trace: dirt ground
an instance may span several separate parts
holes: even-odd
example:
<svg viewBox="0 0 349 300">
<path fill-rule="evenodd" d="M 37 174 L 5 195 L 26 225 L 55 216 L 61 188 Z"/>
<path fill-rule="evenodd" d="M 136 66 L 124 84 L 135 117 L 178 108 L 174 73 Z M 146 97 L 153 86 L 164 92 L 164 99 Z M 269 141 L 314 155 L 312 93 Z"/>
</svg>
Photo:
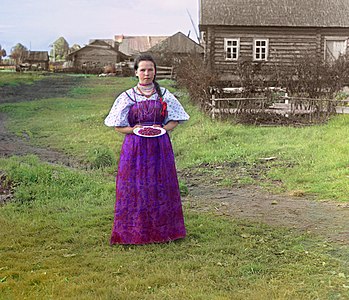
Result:
<svg viewBox="0 0 349 300">
<path fill-rule="evenodd" d="M 257 186 L 221 188 L 208 173 L 196 168 L 179 171 L 179 175 L 187 184 L 190 194 L 183 199 L 193 209 L 200 211 L 209 211 L 221 215 L 284 227 L 320 235 L 329 241 L 349 245 L 349 204 L 330 201 L 317 201 L 301 197 L 293 197 L 286 195 L 277 195 L 271 194 Z M 15 87 L 0 87 L 0 103 L 6 103 L 54 97 L 63 97 L 72 87 L 80 82 L 81 78 L 67 77 L 60 79 L 48 77 L 30 86 L 22 85 Z M 20 138 L 8 132 L 6 128 L 7 115 L 0 114 L 0 157 L 8 157 L 15 155 L 35 154 L 42 160 L 51 163 L 57 163 L 66 165 L 70 167 L 77 167 L 78 163 L 71 158 L 53 149 L 38 148 L 30 144 L 29 137 Z M 11 200 L 11 184 L 6 183 L 6 174 L 0 170 L 0 204 Z M 234 172 L 234 166 L 220 166 L 223 172 Z"/>
<path fill-rule="evenodd" d="M 319 201 L 308 199 L 304 197 L 293 197 L 286 194 L 277 195 L 272 194 L 258 186 L 248 186 L 225 188 L 217 186 L 215 178 L 211 178 L 206 172 L 201 173 L 192 169 L 179 172 L 181 178 L 185 178 L 189 191 L 189 195 L 183 199 L 188 202 L 190 207 L 198 211 L 205 211 L 224 216 L 232 217 L 236 219 L 246 220 L 289 228 L 324 237 L 327 241 L 341 243 L 339 244 L 349 245 L 349 204 L 330 201 Z M 222 173 L 234 172 L 234 169 L 226 166 Z"/>
</svg>

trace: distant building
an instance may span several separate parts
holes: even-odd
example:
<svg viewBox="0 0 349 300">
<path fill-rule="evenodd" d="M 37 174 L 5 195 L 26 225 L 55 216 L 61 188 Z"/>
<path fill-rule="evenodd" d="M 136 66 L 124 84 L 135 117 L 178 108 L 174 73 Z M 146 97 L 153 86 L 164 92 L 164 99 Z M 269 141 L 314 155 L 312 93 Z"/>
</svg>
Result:
<svg viewBox="0 0 349 300">
<path fill-rule="evenodd" d="M 85 69 L 98 68 L 102 69 L 106 66 L 112 66 L 122 61 L 126 60 L 129 57 L 119 51 L 119 44 L 111 40 L 109 43 L 104 40 L 97 40 L 92 40 L 89 44 L 77 50 L 72 52 L 67 55 L 67 60 L 71 62 L 70 66 L 78 69 L 85 68 Z"/>
<path fill-rule="evenodd" d="M 25 65 L 28 69 L 33 70 L 48 70 L 49 68 L 49 56 L 47 51 L 26 51 L 23 53 L 23 57 L 21 65 Z"/>
<path fill-rule="evenodd" d="M 168 36 L 132 36 L 116 35 L 113 40 L 119 44 L 119 51 L 125 54 L 133 59 L 141 53 L 146 52 L 151 48 L 168 38 Z"/>
<path fill-rule="evenodd" d="M 203 57 L 204 49 L 201 45 L 197 43 L 181 32 L 177 32 L 177 33 L 169 37 L 147 50 L 147 52 L 152 54 L 156 59 L 159 64 L 164 65 L 173 65 L 174 62 L 178 62 L 183 58 L 189 56 L 187 55 L 195 54 L 199 55 Z"/>
</svg>

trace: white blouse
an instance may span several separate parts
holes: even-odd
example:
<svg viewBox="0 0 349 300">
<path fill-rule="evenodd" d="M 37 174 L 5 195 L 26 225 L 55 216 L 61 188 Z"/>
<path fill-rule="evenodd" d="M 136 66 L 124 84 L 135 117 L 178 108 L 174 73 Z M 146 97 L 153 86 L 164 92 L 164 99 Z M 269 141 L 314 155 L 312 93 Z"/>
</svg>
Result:
<svg viewBox="0 0 349 300">
<path fill-rule="evenodd" d="M 120 94 L 116 99 L 108 115 L 104 121 L 104 125 L 111 127 L 121 127 L 130 126 L 128 119 L 128 114 L 131 107 L 133 105 L 137 102 L 149 100 L 157 100 L 158 98 L 157 92 L 149 98 L 137 93 L 134 88 L 132 88 Z M 163 95 L 163 99 L 167 104 L 167 109 L 168 113 L 163 123 L 166 124 L 170 121 L 177 121 L 182 122 L 190 119 L 189 115 L 185 111 L 183 107 L 173 94 L 164 88 L 161 87 L 161 91 Z"/>
</svg>

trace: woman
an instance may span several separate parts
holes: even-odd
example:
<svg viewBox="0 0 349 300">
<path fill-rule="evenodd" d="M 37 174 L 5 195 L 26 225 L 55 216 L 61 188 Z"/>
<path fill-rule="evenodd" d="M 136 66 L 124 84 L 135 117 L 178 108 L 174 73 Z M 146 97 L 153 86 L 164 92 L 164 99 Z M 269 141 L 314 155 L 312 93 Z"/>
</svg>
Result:
<svg viewBox="0 0 349 300">
<path fill-rule="evenodd" d="M 117 97 L 105 121 L 105 125 L 115 127 L 116 131 L 126 135 L 122 146 L 116 181 L 116 198 L 114 222 L 110 244 L 141 244 L 166 242 L 185 237 L 186 233 L 183 216 L 178 181 L 175 166 L 174 156 L 169 136 L 167 132 L 172 130 L 182 121 L 188 120 L 189 116 L 175 97 L 168 90 L 161 88 L 155 80 L 156 72 L 156 63 L 150 55 L 141 55 L 136 60 L 134 65 L 135 73 L 139 81 L 137 86 L 126 91 Z M 155 137 L 145 137 L 139 136 L 134 133 L 135 128 L 139 130 L 145 125 L 150 125 L 161 127 L 166 130 L 165 134 Z"/>
</svg>

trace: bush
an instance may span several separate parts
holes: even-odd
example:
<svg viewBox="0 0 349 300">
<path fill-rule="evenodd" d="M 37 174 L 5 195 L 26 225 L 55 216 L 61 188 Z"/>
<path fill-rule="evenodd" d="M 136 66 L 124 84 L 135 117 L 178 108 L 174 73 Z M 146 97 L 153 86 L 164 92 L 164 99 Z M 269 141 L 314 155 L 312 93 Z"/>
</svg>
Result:
<svg viewBox="0 0 349 300">
<path fill-rule="evenodd" d="M 90 156 L 91 166 L 93 169 L 97 169 L 111 166 L 116 165 L 116 160 L 113 151 L 108 148 L 101 147 L 99 148 L 95 148 Z"/>
<path fill-rule="evenodd" d="M 203 109 L 207 109 L 207 103 L 210 98 L 210 88 L 213 86 L 218 86 L 217 76 L 211 72 L 210 68 L 206 64 L 201 56 L 197 54 L 193 54 L 193 55 L 183 58 L 179 64 L 175 66 L 175 70 L 177 75 L 177 81 L 180 86 L 186 88 L 189 94 L 192 101 L 197 104 Z"/>
<path fill-rule="evenodd" d="M 323 59 L 310 53 L 306 53 L 304 56 L 295 57 L 293 65 L 288 68 L 283 68 L 277 65 L 272 68 L 270 73 L 273 74 L 272 80 L 277 85 L 285 87 L 291 96 L 299 96 L 313 98 L 323 98 L 334 99 L 339 92 L 349 83 L 349 55 L 340 56 L 336 61 L 323 61 Z"/>
<path fill-rule="evenodd" d="M 313 53 L 306 53 L 302 55 L 295 55 L 292 65 L 274 64 L 254 61 L 250 58 L 241 57 L 236 64 L 231 66 L 231 73 L 235 79 L 228 82 L 218 81 L 216 74 L 210 70 L 200 55 L 193 55 L 184 59 L 176 66 L 177 80 L 178 84 L 188 90 L 192 102 L 197 103 L 205 112 L 211 112 L 211 93 L 219 93 L 219 98 L 229 97 L 245 99 L 238 102 L 235 100 L 233 108 L 239 107 L 234 114 L 236 121 L 244 123 L 276 123 L 280 124 L 291 123 L 311 123 L 324 122 L 334 113 L 338 98 L 337 96 L 349 82 L 349 54 L 340 56 L 338 60 L 327 62 Z M 264 111 L 273 103 L 278 101 L 276 96 L 286 93 L 295 99 L 295 106 L 303 110 L 302 114 L 296 112 L 293 120 L 288 113 L 286 117 Z M 220 87 L 235 87 L 241 87 L 241 91 L 234 94 L 221 93 Z M 231 108 L 232 103 L 216 102 L 216 108 Z M 266 98 L 262 104 L 255 100 L 248 100 L 246 98 Z M 257 109 L 262 112 L 251 113 L 251 109 Z M 282 91 L 275 94 L 274 90 Z M 271 90 L 267 87 L 277 87 Z M 313 102 L 314 98 L 319 100 Z M 307 108 L 308 112 L 304 113 Z"/>
</svg>

